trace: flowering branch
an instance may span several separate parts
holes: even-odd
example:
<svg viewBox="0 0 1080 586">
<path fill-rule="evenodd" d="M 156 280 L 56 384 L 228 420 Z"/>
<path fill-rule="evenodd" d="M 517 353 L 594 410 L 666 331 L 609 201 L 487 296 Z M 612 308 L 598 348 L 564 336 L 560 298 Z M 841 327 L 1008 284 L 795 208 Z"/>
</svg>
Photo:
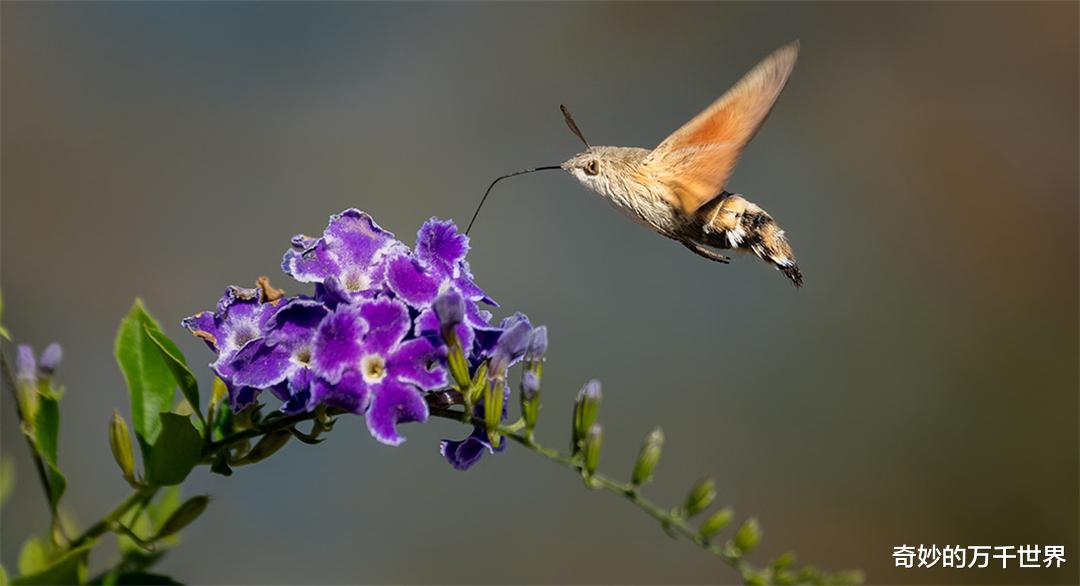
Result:
<svg viewBox="0 0 1080 586">
<path fill-rule="evenodd" d="M 406 441 L 398 427 L 435 418 L 454 420 L 473 429 L 465 439 L 441 441 L 440 452 L 454 469 L 467 470 L 487 454 L 499 454 L 510 440 L 580 475 L 587 487 L 619 495 L 650 516 L 672 537 L 681 537 L 723 560 L 749 584 L 854 583 L 862 579 L 858 573 L 826 574 L 810 568 L 793 571 L 790 553 L 758 568 L 744 558 L 760 543 L 761 531 L 753 517 L 742 523 L 728 540 L 717 539 L 734 517 L 730 508 L 715 509 L 696 527 L 692 518 L 706 513 L 717 495 L 711 478 L 693 486 L 682 506 L 663 508 L 641 494 L 660 458 L 664 435 L 657 429 L 647 435 L 629 481 L 619 481 L 598 471 L 603 435 L 599 421 L 600 382 L 590 380 L 576 397 L 573 415 L 573 435 L 569 454 L 543 446 L 536 439 L 548 331 L 518 312 L 494 324 L 489 310 L 497 304 L 477 285 L 465 259 L 470 245 L 453 223 L 432 219 L 422 226 L 413 250 L 377 225 L 369 215 L 354 209 L 333 216 L 322 237 L 295 236 L 283 260 L 283 270 L 297 281 L 314 284 L 314 294 L 288 296 L 262 276 L 254 288 L 228 287 L 215 309 L 187 317 L 181 324 L 210 348 L 215 382 L 204 408 L 197 381 L 181 351 L 138 300 L 120 325 L 114 353 L 129 388 L 131 428 L 117 411 L 108 425 L 108 442 L 123 479 L 133 491 L 112 510 L 69 541 L 60 529 L 59 503 L 66 483 L 57 465 L 60 388 L 52 383 L 60 348 L 50 345 L 37 364 L 29 347 L 20 346 L 16 377 L 3 362 L 4 375 L 15 392 L 25 433 L 54 516 L 50 542 L 32 538 L 25 543 L 15 584 L 86 583 L 90 552 L 106 533 L 116 533 L 122 556 L 91 583 L 172 583 L 170 578 L 146 573 L 176 541 L 177 533 L 200 516 L 210 503 L 204 494 L 180 501 L 178 488 L 196 467 L 208 466 L 213 473 L 230 476 L 234 468 L 264 461 L 294 439 L 309 444 L 320 443 L 342 415 L 361 415 L 374 439 L 392 447 Z M 520 417 L 509 420 L 510 371 L 520 364 Z M 264 414 L 266 391 L 280 402 L 277 410 Z"/>
<path fill-rule="evenodd" d="M 47 432 L 58 392 L 54 392 L 50 381 L 52 372 L 59 361 L 59 346 L 54 344 L 42 356 L 43 377 L 38 378 L 36 362 L 28 347 L 19 348 L 18 378 L 13 376 L 5 354 L 0 351 L 0 367 L 3 373 L 3 380 L 10 390 L 16 406 L 16 413 L 50 511 L 50 537 L 57 544 L 68 541 L 58 512 L 58 503 L 66 482 L 55 466 L 56 450 L 55 442 L 50 446 L 41 446 L 43 440 L 47 442 L 48 438 L 39 436 L 35 431 L 38 427 L 35 420 L 40 416 L 44 420 L 42 426 Z M 7 331 L 0 325 L 0 332 L 6 339 Z M 51 457 L 52 464 L 47 463 L 46 458 Z"/>
<path fill-rule="evenodd" d="M 636 507 L 657 520 L 663 529 L 673 537 L 680 536 L 721 559 L 738 573 L 747 584 L 858 584 L 863 580 L 860 572 L 824 573 L 808 566 L 795 573 L 788 568 L 794 561 L 793 553 L 784 554 L 764 568 L 757 568 L 746 561 L 743 556 L 756 545 L 760 538 L 760 531 L 755 520 L 751 519 L 739 529 L 732 540 L 722 543 L 715 541 L 714 536 L 727 525 L 732 515 L 731 509 L 721 509 L 697 528 L 688 522 L 688 508 L 665 509 L 640 494 L 640 483 L 618 481 L 597 472 L 588 473 L 583 457 L 563 454 L 557 450 L 543 446 L 537 442 L 531 433 L 520 433 L 524 419 L 513 424 L 496 426 L 494 431 L 557 464 L 581 473 L 588 488 L 604 490 L 623 497 Z M 432 406 L 431 416 L 482 426 L 486 423 L 462 411 Z M 713 498 L 701 495 L 701 489 L 694 489 L 689 500 L 701 504 L 702 498 Z M 706 481 L 705 495 L 713 491 L 711 481 Z M 649 441 L 643 454 L 647 459 Z M 635 473 L 641 468 L 640 460 Z M 645 466 L 656 466 L 654 462 Z"/>
</svg>

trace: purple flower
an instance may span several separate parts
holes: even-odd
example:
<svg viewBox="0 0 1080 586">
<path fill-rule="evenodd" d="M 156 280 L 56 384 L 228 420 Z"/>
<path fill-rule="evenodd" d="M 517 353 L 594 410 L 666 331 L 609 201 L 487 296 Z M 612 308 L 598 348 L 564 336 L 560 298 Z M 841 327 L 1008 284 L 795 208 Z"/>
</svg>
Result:
<svg viewBox="0 0 1080 586">
<path fill-rule="evenodd" d="M 460 441 L 450 440 L 441 440 L 440 445 L 440 452 L 455 469 L 462 470 L 467 470 L 480 460 L 485 450 L 489 453 L 493 454 L 504 450 L 507 442 L 503 441 L 497 449 L 493 447 L 484 427 L 475 426 L 472 434 Z"/>
<path fill-rule="evenodd" d="M 238 386 L 272 390 L 284 403 L 282 410 L 288 413 L 295 413 L 314 406 L 309 404 L 311 376 L 309 372 L 316 329 L 329 312 L 328 308 L 321 303 L 310 299 L 297 298 L 283 304 L 263 325 L 263 337 L 250 342 L 234 354 L 226 369 L 232 373 L 231 382 Z"/>
<path fill-rule="evenodd" d="M 449 279 L 455 288 L 462 293 L 467 300 L 498 306 L 476 284 L 465 257 L 470 248 L 468 236 L 459 232 L 453 221 L 442 221 L 432 216 L 418 231 L 416 245 L 416 256 L 425 267 L 442 280 Z"/>
<path fill-rule="evenodd" d="M 469 237 L 458 232 L 455 224 L 451 221 L 441 221 L 432 216 L 420 229 L 417 234 L 416 251 L 417 257 L 428 266 L 443 274 L 456 278 L 462 276 L 462 265 L 469 250 Z"/>
<path fill-rule="evenodd" d="M 540 361 L 546 348 L 546 330 L 532 328 L 524 314 L 516 314 L 493 326 L 491 313 L 481 308 L 481 304 L 497 305 L 475 282 L 466 259 L 470 243 L 453 222 L 430 218 L 420 229 L 412 251 L 362 211 L 351 208 L 333 216 L 321 237 L 295 236 L 282 261 L 282 269 L 299 282 L 315 284 L 314 297 L 281 298 L 280 291 L 260 297 L 258 289 L 228 288 L 215 312 L 204 312 L 183 320 L 183 325 L 210 346 L 217 356 L 211 366 L 228 386 L 232 409 L 239 410 L 254 402 L 260 391 L 269 390 L 283 402 L 282 410 L 288 413 L 311 411 L 321 404 L 364 415 L 370 432 L 380 442 L 396 446 L 404 441 L 397 424 L 428 419 L 425 392 L 448 388 L 447 340 L 454 331 L 464 353 L 469 377 L 486 359 L 492 361 L 493 385 L 502 385 L 504 409 L 509 390 L 503 377 L 507 369 L 527 355 L 531 363 Z M 468 468 L 486 451 L 495 452 L 483 427 L 461 441 L 444 441 L 440 447 L 445 457 L 458 469 Z M 482 399 L 474 408 L 481 417 L 484 413 Z"/>
<path fill-rule="evenodd" d="M 314 239 L 301 235 L 292 238 L 292 248 L 285 253 L 282 264 L 282 270 L 300 282 L 320 284 L 335 297 L 354 298 L 382 288 L 386 277 L 385 259 L 395 253 L 406 252 L 407 248 L 394 238 L 393 234 L 379 227 L 368 214 L 353 208 L 332 216 L 322 238 Z"/>
<path fill-rule="evenodd" d="M 259 290 L 230 286 L 226 290 L 214 313 L 206 311 L 184 319 L 181 325 L 203 340 L 218 356 L 210 366 L 228 387 L 232 409 L 239 411 L 254 401 L 260 389 L 237 385 L 232 382 L 233 372 L 230 367 L 230 362 L 245 345 L 262 337 L 263 326 L 278 307 L 274 303 L 261 303 Z"/>
<path fill-rule="evenodd" d="M 425 422 L 429 412 L 421 391 L 433 390 L 446 386 L 445 347 L 439 346 L 426 337 L 406 339 L 411 329 L 410 315 L 407 307 L 399 301 L 382 298 L 355 304 L 341 304 L 319 325 L 314 342 L 312 357 L 312 370 L 320 378 L 312 386 L 311 402 L 348 402 L 358 414 L 366 409 L 366 418 L 369 430 L 378 441 L 391 445 L 398 445 L 404 441 L 395 428 L 398 423 L 414 421 Z"/>
<path fill-rule="evenodd" d="M 438 294 L 451 288 L 456 289 L 468 301 L 474 303 L 481 302 L 491 305 L 497 305 L 475 283 L 467 263 L 464 259 L 469 249 L 468 237 L 458 232 L 455 224 L 451 221 L 442 221 L 432 217 L 418 231 L 415 255 L 399 255 L 390 261 L 388 275 L 389 287 L 411 306 L 419 310 L 430 306 Z"/>
</svg>

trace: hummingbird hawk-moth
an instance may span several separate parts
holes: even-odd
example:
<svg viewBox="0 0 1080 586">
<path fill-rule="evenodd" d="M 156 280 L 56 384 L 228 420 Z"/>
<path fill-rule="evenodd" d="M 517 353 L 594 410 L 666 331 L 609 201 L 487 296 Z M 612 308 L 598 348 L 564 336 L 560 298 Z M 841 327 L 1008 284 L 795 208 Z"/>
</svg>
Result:
<svg viewBox="0 0 1080 586">
<path fill-rule="evenodd" d="M 539 170 L 565 169 L 585 186 L 603 197 L 636 222 L 680 243 L 698 255 L 716 262 L 727 263 L 731 260 L 714 249 L 749 251 L 774 266 L 798 287 L 803 283 L 802 275 L 784 232 L 764 209 L 741 196 L 723 189 L 741 153 L 773 108 L 795 65 L 800 44 L 796 41 L 782 47 L 763 60 L 722 96 L 652 149 L 590 145 L 565 106 L 560 106 L 569 129 L 586 145 L 586 150 L 559 165 L 524 170 L 496 179 L 492 186 L 503 178 Z"/>
</svg>

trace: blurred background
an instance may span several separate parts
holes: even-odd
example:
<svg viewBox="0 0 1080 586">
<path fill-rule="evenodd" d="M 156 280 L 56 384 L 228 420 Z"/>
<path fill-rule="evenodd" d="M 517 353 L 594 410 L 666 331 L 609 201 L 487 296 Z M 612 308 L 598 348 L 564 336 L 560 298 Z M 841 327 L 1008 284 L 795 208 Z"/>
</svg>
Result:
<svg viewBox="0 0 1080 586">
<path fill-rule="evenodd" d="M 793 241 L 808 284 L 800 291 L 755 258 L 715 265 L 628 221 L 565 174 L 543 173 L 503 182 L 493 194 L 473 233 L 472 266 L 479 282 L 504 305 L 496 315 L 520 309 L 552 330 L 540 439 L 564 445 L 573 395 L 592 376 L 605 382 L 603 469 L 628 475 L 643 434 L 660 424 L 668 439 L 652 495 L 674 505 L 701 475 L 716 475 L 721 501 L 760 519 L 766 538 L 756 560 L 790 549 L 819 568 L 863 568 L 870 583 L 1076 583 L 1078 562 L 1078 4 L 1072 3 L 535 4 L 3 3 L 2 9 L 2 280 L 6 324 L 20 342 L 64 346 L 61 462 L 69 477 L 68 510 L 82 524 L 96 519 L 128 493 L 109 455 L 105 426 L 115 406 L 128 413 L 123 380 L 111 356 L 115 328 L 138 295 L 180 344 L 208 389 L 210 352 L 178 326 L 180 318 L 213 306 L 227 283 L 249 285 L 264 273 L 292 292 L 305 290 L 279 273 L 280 257 L 293 233 L 321 233 L 330 214 L 356 205 L 407 242 L 432 214 L 466 223 L 485 185 L 499 173 L 565 160 L 580 149 L 556 109 L 566 102 L 593 144 L 652 146 L 718 96 L 768 52 L 797 37 L 803 52 L 790 84 L 728 185 L 773 213 Z M 438 440 L 465 432 L 445 420 L 407 427 L 408 442 L 397 450 L 374 442 L 358 419 L 344 419 L 319 448 L 298 444 L 227 479 L 198 470 L 186 490 L 212 493 L 215 502 L 160 568 L 193 583 L 731 583 L 736 574 L 692 546 L 671 540 L 649 519 L 617 498 L 588 492 L 573 475 L 515 446 L 462 474 L 438 456 Z M 894 545 L 1063 544 L 1069 564 L 1060 570 L 906 570 L 893 568 Z M 19 483 L 2 516 L 0 559 L 11 569 L 23 538 L 46 527 L 47 513 L 18 431 L 10 396 L 3 393 L 3 452 L 16 458 Z"/>
</svg>

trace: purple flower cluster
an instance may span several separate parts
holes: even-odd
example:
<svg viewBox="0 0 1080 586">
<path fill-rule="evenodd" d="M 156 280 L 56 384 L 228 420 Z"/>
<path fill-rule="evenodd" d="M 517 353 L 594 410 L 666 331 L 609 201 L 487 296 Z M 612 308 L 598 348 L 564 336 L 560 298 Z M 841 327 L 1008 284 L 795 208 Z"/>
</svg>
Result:
<svg viewBox="0 0 1080 586">
<path fill-rule="evenodd" d="M 505 347 L 533 329 L 524 315 L 516 314 L 496 326 L 480 304 L 497 305 L 476 284 L 465 257 L 469 249 L 468 237 L 458 232 L 453 222 L 432 218 L 421 227 L 412 250 L 358 209 L 350 209 L 331 217 L 322 237 L 295 236 L 282 262 L 283 271 L 299 282 L 315 284 L 314 295 L 286 297 L 262 280 L 259 288 L 228 287 L 216 310 L 191 316 L 181 323 L 217 353 L 211 369 L 227 384 L 232 409 L 237 412 L 254 403 L 262 390 L 268 390 L 281 400 L 284 413 L 308 412 L 322 405 L 365 416 L 369 430 L 378 441 L 396 446 L 405 440 L 397 431 L 398 423 L 426 421 L 429 413 L 424 393 L 451 387 L 447 358 L 451 328 L 472 372 L 482 363 L 493 359 L 510 365 L 525 350 Z M 482 429 L 461 442 L 444 442 L 443 452 L 455 467 L 467 468 L 477 457 L 457 457 L 461 444 L 491 448 Z"/>
</svg>

